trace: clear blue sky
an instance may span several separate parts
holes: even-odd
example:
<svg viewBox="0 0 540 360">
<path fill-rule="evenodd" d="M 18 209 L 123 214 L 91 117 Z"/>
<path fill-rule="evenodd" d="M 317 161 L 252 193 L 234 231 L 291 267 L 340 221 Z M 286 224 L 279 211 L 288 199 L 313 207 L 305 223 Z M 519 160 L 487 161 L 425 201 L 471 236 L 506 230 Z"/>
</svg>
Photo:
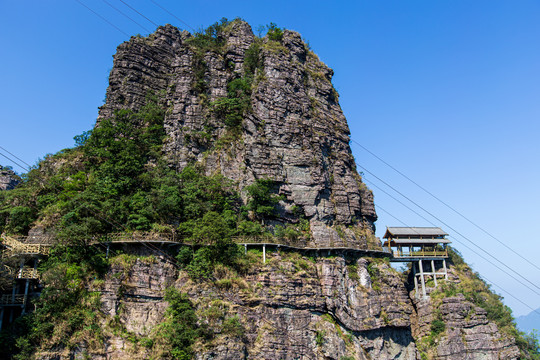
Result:
<svg viewBox="0 0 540 360">
<path fill-rule="evenodd" d="M 340 101 L 350 126 L 353 138 L 411 177 L 535 263 L 540 253 L 538 237 L 540 191 L 538 186 L 540 145 L 537 138 L 540 133 L 540 2 L 531 0 L 513 1 L 321 1 L 185 1 L 155 0 L 194 28 L 205 27 L 223 17 L 242 17 L 254 27 L 272 22 L 301 33 L 324 62 L 335 70 L 334 84 L 341 96 Z M 0 89 L 1 119 L 0 145 L 32 164 L 45 155 L 73 145 L 73 136 L 91 128 L 103 100 L 116 46 L 129 38 L 106 23 L 74 0 L 28 1 L 0 0 L 0 27 L 3 34 L 0 61 L 2 85 Z M 419 190 L 353 143 L 352 148 L 358 163 L 385 180 L 540 287 L 540 272 Z M 476 270 L 534 308 L 540 307 L 540 297 L 456 242 L 456 246 Z M 128 34 L 147 34 L 146 30 L 128 20 L 101 0 L 80 0 Z M 375 202 L 408 225 L 425 226 L 431 225 L 374 187 Z M 123 0 L 159 24 L 183 25 L 148 0 Z M 152 32 L 156 27 L 117 0 L 106 0 Z M 496 288 L 517 316 L 528 313 L 529 309 Z M 386 226 L 402 224 L 380 210 L 377 235 L 382 236 Z M 376 178 L 366 172 L 364 179 L 384 188 Z M 452 238 L 465 243 L 456 233 L 433 220 L 450 233 Z M 3 157 L 0 164 L 10 165 Z"/>
</svg>

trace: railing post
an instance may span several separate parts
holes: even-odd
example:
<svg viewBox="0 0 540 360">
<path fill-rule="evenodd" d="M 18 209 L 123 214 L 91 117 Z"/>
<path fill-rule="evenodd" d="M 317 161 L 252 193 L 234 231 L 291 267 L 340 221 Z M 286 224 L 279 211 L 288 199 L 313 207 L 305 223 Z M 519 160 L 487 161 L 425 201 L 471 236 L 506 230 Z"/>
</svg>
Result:
<svg viewBox="0 0 540 360">
<path fill-rule="evenodd" d="M 267 262 L 266 261 L 266 244 L 263 243 L 263 263 Z"/>
</svg>

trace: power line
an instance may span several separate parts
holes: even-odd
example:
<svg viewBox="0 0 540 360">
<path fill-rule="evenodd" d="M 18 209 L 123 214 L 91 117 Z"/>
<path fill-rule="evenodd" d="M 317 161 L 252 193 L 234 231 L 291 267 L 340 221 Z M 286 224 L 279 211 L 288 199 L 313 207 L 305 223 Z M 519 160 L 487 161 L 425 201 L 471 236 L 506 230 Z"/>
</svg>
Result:
<svg viewBox="0 0 540 360">
<path fill-rule="evenodd" d="M 408 200 L 441 223 L 449 228 L 469 242 L 478 248 L 518 276 L 535 287 L 540 289 L 537 285 L 533 283 L 522 275 L 480 247 L 446 223 L 426 210 L 415 202 L 381 179 L 361 165 L 357 164 L 360 167 L 383 183 Z M 457 239 L 454 239 L 459 243 L 475 253 L 475 254 L 483 259 L 527 288 L 531 291 L 540 296 L 538 292 L 501 268 L 501 267 L 495 264 Z M 365 181 L 369 183 L 389 196 L 393 199 L 401 204 L 434 226 L 437 226 L 430 220 L 429 220 L 390 194 L 369 180 L 365 179 Z"/>
<path fill-rule="evenodd" d="M 484 276 L 482 276 L 485 280 L 486 281 L 497 287 L 504 292 L 528 308 L 537 313 L 540 314 L 540 312 L 536 309 L 535 309 L 520 299 L 515 296 L 510 292 L 506 290 L 492 281 L 488 279 Z M 376 207 L 384 212 L 402 224 L 408 227 L 410 227 L 408 225 L 385 209 L 378 205 L 375 205 Z M 474 250 L 470 249 L 467 245 L 461 244 L 470 250 L 474 252 Z"/>
<path fill-rule="evenodd" d="M 1 152 L 0 151 L 0 155 L 7 159 L 18 166 L 19 167 L 26 171 L 28 171 L 25 167 L 21 165 L 17 162 Z"/>
<path fill-rule="evenodd" d="M 105 0 L 101 0 L 104 2 L 112 8 L 130 20 L 134 23 L 142 28 L 149 33 L 151 33 L 151 31 L 147 29 L 147 28 L 140 24 L 120 10 L 111 4 L 107 1 Z"/>
<path fill-rule="evenodd" d="M 480 226 L 471 220 L 460 212 L 438 197 L 405 174 L 390 164 L 358 142 L 353 139 L 351 139 L 352 142 L 359 146 L 367 152 L 396 172 L 409 181 L 436 200 L 448 208 L 474 226 L 492 238 L 519 257 L 540 271 L 540 267 L 529 260 L 507 245 L 502 241 Z"/>
<path fill-rule="evenodd" d="M 147 17 L 125 2 L 126 1 L 120 0 L 118 0 L 135 12 L 147 20 L 155 26 L 158 27 L 158 24 L 157 24 Z"/>
<path fill-rule="evenodd" d="M 398 218 L 393 215 L 389 212 L 380 206 L 376 204 L 374 204 L 375 206 L 387 214 L 406 227 L 410 227 L 410 226 Z"/>
<path fill-rule="evenodd" d="M 356 164 L 361 168 L 368 173 L 380 181 L 413 204 L 435 219 L 441 223 L 472 244 L 486 254 L 503 265 L 510 270 L 517 274 L 532 285 L 540 290 L 540 287 L 528 280 L 504 263 L 481 247 L 476 244 L 471 240 L 451 226 L 433 214 L 411 199 L 382 179 L 361 165 Z"/>
<path fill-rule="evenodd" d="M 0 145 L 0 149 L 4 150 L 6 152 L 14 157 L 18 160 L 22 162 L 23 163 L 29 167 L 27 168 L 31 168 L 33 166 L 29 164 L 12 153 L 10 152 L 6 149 L 1 146 Z"/>
<path fill-rule="evenodd" d="M 100 18 L 114 28 L 126 36 L 130 37 L 130 35 L 125 32 L 112 23 L 108 20 L 102 16 L 98 13 L 93 10 L 79 0 L 74 0 L 77 2 L 81 5 L 83 6 Z"/>
<path fill-rule="evenodd" d="M 196 30 L 188 24 L 169 11 L 155 1 L 153 0 L 149 0 L 164 11 L 168 13 L 168 14 L 172 16 L 185 25 L 193 31 L 195 32 Z"/>
</svg>

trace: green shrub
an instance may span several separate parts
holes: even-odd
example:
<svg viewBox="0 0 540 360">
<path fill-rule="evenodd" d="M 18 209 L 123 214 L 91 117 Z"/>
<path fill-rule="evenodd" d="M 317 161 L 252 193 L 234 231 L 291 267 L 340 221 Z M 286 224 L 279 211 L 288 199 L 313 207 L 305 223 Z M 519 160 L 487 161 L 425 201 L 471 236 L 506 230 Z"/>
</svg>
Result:
<svg viewBox="0 0 540 360">
<path fill-rule="evenodd" d="M 224 31 L 227 26 L 232 22 L 227 19 L 223 17 L 220 21 L 213 24 L 207 28 L 199 31 L 195 33 L 192 37 L 187 40 L 187 43 L 199 51 L 204 52 L 212 51 L 217 52 L 221 52 L 225 43 Z"/>
<path fill-rule="evenodd" d="M 279 28 L 276 24 L 272 22 L 267 27 L 268 30 L 267 35 L 269 39 L 274 41 L 281 42 L 281 41 L 283 37 L 283 29 Z"/>
<path fill-rule="evenodd" d="M 238 78 L 229 82 L 227 87 L 228 91 L 227 97 L 218 99 L 210 104 L 212 112 L 220 119 L 224 122 L 228 130 L 235 132 L 239 132 L 244 116 L 251 108 L 251 81 L 247 78 Z"/>
<path fill-rule="evenodd" d="M 325 338 L 326 334 L 324 330 L 317 330 L 316 332 L 315 341 L 317 345 L 317 346 L 322 347 L 325 341 Z"/>
<path fill-rule="evenodd" d="M 212 335 L 206 327 L 198 324 L 198 319 L 194 310 L 193 305 L 186 294 L 180 292 L 174 288 L 167 288 L 165 295 L 165 300 L 170 304 L 165 313 L 165 319 L 158 327 L 156 332 L 157 338 L 151 345 L 165 345 L 169 356 L 174 359 L 191 359 L 193 356 L 192 344 L 199 339 L 210 338 Z"/>
<path fill-rule="evenodd" d="M 358 281 L 359 280 L 358 271 L 358 267 L 356 264 L 352 264 L 347 266 L 348 270 L 348 275 L 350 279 L 354 281 Z"/>
<path fill-rule="evenodd" d="M 236 316 L 230 317 L 225 319 L 222 326 L 222 332 L 228 335 L 235 337 L 243 337 L 245 332 L 244 326 L 242 324 L 239 319 L 238 315 L 234 315 Z"/>
<path fill-rule="evenodd" d="M 255 217 L 260 219 L 273 216 L 275 212 L 275 207 L 281 199 L 280 197 L 273 194 L 273 190 L 276 186 L 276 182 L 270 179 L 257 179 L 253 184 L 246 187 L 245 189 L 250 199 L 248 200 L 247 207 L 249 210 L 253 211 Z"/>
<path fill-rule="evenodd" d="M 446 324 L 440 319 L 436 319 L 432 321 L 431 326 L 431 333 L 432 337 L 436 337 L 437 336 L 441 333 L 445 331 L 446 327 Z"/>
<path fill-rule="evenodd" d="M 258 70 L 263 68 L 263 61 L 262 56 L 261 47 L 258 41 L 255 41 L 246 51 L 244 61 L 244 76 L 252 79 Z"/>
</svg>

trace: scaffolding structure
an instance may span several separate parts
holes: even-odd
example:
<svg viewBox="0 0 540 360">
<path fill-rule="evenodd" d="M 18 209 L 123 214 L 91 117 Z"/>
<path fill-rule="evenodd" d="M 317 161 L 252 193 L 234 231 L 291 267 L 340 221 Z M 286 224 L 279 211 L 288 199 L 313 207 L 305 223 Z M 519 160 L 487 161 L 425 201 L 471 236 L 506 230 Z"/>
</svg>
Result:
<svg viewBox="0 0 540 360">
<path fill-rule="evenodd" d="M 37 268 L 38 261 L 40 257 L 48 255 L 51 245 L 51 238 L 46 236 L 40 237 L 13 237 L 2 233 L 0 237 L 2 249 L 1 256 L 3 264 L 0 269 L 0 275 L 6 283 L 11 283 L 10 293 L 0 295 L 0 329 L 2 329 L 3 322 L 6 320 L 10 323 L 18 316 L 26 312 L 29 299 L 32 294 L 31 291 L 38 284 L 39 278 L 39 274 Z"/>
</svg>

